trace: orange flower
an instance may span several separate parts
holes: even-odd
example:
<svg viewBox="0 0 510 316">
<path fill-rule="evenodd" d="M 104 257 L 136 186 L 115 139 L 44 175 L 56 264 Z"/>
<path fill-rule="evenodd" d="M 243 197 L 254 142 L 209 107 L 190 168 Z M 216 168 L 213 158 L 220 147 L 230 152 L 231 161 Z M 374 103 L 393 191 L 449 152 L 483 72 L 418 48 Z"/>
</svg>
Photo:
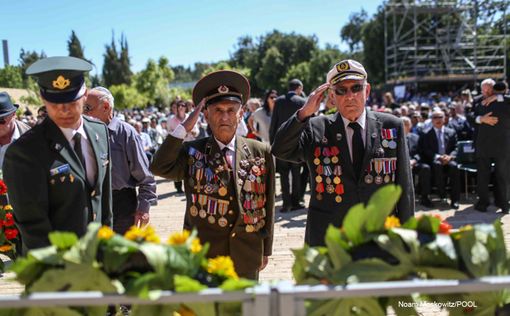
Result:
<svg viewBox="0 0 510 316">
<path fill-rule="evenodd" d="M 0 246 L 0 252 L 4 252 L 4 253 L 9 251 L 14 247 L 11 245 L 2 245 L 4 246 Z"/>
<path fill-rule="evenodd" d="M 400 227 L 401 225 L 400 221 L 398 217 L 392 215 L 386 218 L 384 226 L 386 230 L 388 230 L 396 227 Z"/>
</svg>

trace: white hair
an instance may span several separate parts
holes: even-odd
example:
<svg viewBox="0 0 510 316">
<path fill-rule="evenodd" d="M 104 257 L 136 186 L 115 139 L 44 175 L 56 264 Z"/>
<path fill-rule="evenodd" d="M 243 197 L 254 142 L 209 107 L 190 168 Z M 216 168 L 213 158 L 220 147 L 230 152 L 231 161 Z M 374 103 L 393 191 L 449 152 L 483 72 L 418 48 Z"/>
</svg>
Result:
<svg viewBox="0 0 510 316">
<path fill-rule="evenodd" d="M 486 79 L 481 82 L 481 86 L 487 85 L 494 86 L 496 82 L 494 82 L 496 81 L 490 78 L 488 78 Z"/>
<path fill-rule="evenodd" d="M 100 96 L 99 101 L 101 101 L 105 99 L 107 99 L 109 104 L 112 109 L 114 108 L 114 98 L 110 91 L 106 88 L 101 86 L 99 86 L 92 88 L 91 91 L 97 91 L 101 94 L 101 98 Z"/>
</svg>

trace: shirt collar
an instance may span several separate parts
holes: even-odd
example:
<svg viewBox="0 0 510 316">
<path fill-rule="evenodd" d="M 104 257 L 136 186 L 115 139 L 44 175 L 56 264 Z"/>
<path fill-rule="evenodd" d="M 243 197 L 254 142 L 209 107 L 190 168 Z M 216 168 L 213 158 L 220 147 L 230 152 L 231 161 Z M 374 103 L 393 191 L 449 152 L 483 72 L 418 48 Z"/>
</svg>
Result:
<svg viewBox="0 0 510 316">
<path fill-rule="evenodd" d="M 436 131 L 436 135 L 438 132 L 444 132 L 444 126 L 443 126 L 439 129 L 434 127 L 434 130 Z"/>
<path fill-rule="evenodd" d="M 15 123 L 14 126 L 15 126 L 13 134 L 11 138 L 11 142 L 10 143 L 14 142 L 16 140 L 21 136 L 20 129 L 19 130 L 18 124 Z"/>
<path fill-rule="evenodd" d="M 84 139 L 88 139 L 87 135 L 85 132 L 84 127 L 83 118 L 80 118 L 80 124 L 78 128 L 78 129 L 75 130 L 71 128 L 63 128 L 59 126 L 60 129 L 70 144 L 73 138 L 76 133 L 80 133 Z"/>
<path fill-rule="evenodd" d="M 222 150 L 226 147 L 230 150 L 234 152 L 235 152 L 235 145 L 236 137 L 234 134 L 234 136 L 230 142 L 226 145 L 224 144 L 220 141 L 214 137 L 214 138 L 218 145 L 221 151 Z"/>
<path fill-rule="evenodd" d="M 112 131 L 116 131 L 118 127 L 119 123 L 120 125 L 120 120 L 115 117 L 114 116 L 108 125 L 108 128 Z"/>
<path fill-rule="evenodd" d="M 366 122 L 366 110 L 364 106 L 363 112 L 356 121 L 361 127 L 364 131 L 365 128 Z M 349 120 L 342 116 L 341 116 L 345 127 L 348 127 L 348 124 L 352 122 Z"/>
</svg>

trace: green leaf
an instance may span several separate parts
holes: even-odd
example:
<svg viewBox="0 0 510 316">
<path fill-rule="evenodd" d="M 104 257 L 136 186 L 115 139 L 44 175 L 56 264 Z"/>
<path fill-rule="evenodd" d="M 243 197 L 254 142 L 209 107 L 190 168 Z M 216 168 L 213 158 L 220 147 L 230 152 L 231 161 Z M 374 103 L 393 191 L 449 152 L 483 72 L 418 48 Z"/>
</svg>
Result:
<svg viewBox="0 0 510 316">
<path fill-rule="evenodd" d="M 458 260 L 456 251 L 452 240 L 449 235 L 441 234 L 436 235 L 431 235 L 435 238 L 431 241 L 420 246 L 420 260 L 419 264 L 426 266 L 444 267 L 449 268 L 458 269 Z"/>
<path fill-rule="evenodd" d="M 384 226 L 386 218 L 392 213 L 400 197 L 402 190 L 399 186 L 395 185 L 387 185 L 377 190 L 369 200 L 365 211 L 370 215 L 366 220 L 366 232 L 379 232 L 384 231 Z"/>
<path fill-rule="evenodd" d="M 24 316 L 57 316 L 55 315 L 62 316 L 81 316 L 81 314 L 77 311 L 69 308 L 63 307 L 45 307 L 43 308 L 37 307 L 33 308 L 31 308 L 25 311 L 26 312 L 22 315 Z"/>
<path fill-rule="evenodd" d="M 351 241 L 353 245 L 357 245 L 364 242 L 365 230 L 365 223 L 369 214 L 364 207 L 362 203 L 358 203 L 349 209 L 349 210 L 343 221 L 342 228 L 344 231 L 347 238 Z"/>
<path fill-rule="evenodd" d="M 218 287 L 225 291 L 238 291 L 243 290 L 247 288 L 255 286 L 257 282 L 252 280 L 241 278 L 237 280 L 233 279 L 227 279 Z"/>
<path fill-rule="evenodd" d="M 28 257 L 29 257 L 33 258 L 42 263 L 49 265 L 55 265 L 62 264 L 62 260 L 55 246 L 47 246 L 49 247 L 45 247 L 31 250 L 28 253 Z"/>
<path fill-rule="evenodd" d="M 169 258 L 168 256 L 166 247 L 164 245 L 151 243 L 145 243 L 140 246 L 140 250 L 146 257 L 148 262 L 152 267 L 157 274 L 163 274 L 168 264 L 170 264 Z"/>
<path fill-rule="evenodd" d="M 418 219 L 415 217 L 410 217 L 406 222 L 401 225 L 402 230 L 403 229 L 416 230 L 418 226 Z"/>
<path fill-rule="evenodd" d="M 400 238 L 396 235 L 390 235 L 382 234 L 377 236 L 374 240 L 380 248 L 386 251 L 399 260 L 400 264 L 410 266 L 414 264 L 411 257 L 407 251 L 405 250 L 404 245 Z"/>
<path fill-rule="evenodd" d="M 333 264 L 333 269 L 337 270 L 352 261 L 350 255 L 344 250 L 343 246 L 346 246 L 343 240 L 339 229 L 330 224 L 326 232 L 325 243 L 328 249 L 328 253 L 331 260 Z"/>
<path fill-rule="evenodd" d="M 418 234 L 415 230 L 398 228 L 393 228 L 388 232 L 389 236 L 397 235 L 402 241 L 405 245 L 411 260 L 414 263 L 418 262 L 419 258 L 420 243 L 418 239 Z"/>
<path fill-rule="evenodd" d="M 475 229 L 469 230 L 460 232 L 455 235 L 455 241 L 457 252 L 460 256 L 462 260 L 462 263 L 466 268 L 471 277 L 480 277 L 488 275 L 490 264 L 488 251 L 482 243 L 478 241 L 475 235 Z"/>
<path fill-rule="evenodd" d="M 86 264 L 91 264 L 95 261 L 98 249 L 99 244 L 99 240 L 97 236 L 98 231 L 102 225 L 98 223 L 90 223 L 87 228 L 87 233 L 69 250 L 63 255 L 64 259 L 70 262 L 77 264 L 83 263 Z"/>
<path fill-rule="evenodd" d="M 432 216 L 426 215 L 425 215 L 418 219 L 417 228 L 418 231 L 423 233 L 430 234 L 437 234 L 441 221 L 437 218 Z"/>
<path fill-rule="evenodd" d="M 104 269 L 107 273 L 115 273 L 119 272 L 118 270 L 122 267 L 131 256 L 133 254 L 139 251 L 139 247 L 137 243 L 124 238 L 119 235 L 115 235 L 110 239 L 103 243 L 102 250 L 103 258 L 102 262 Z"/>
<path fill-rule="evenodd" d="M 198 292 L 200 291 L 208 288 L 207 286 L 200 283 L 200 282 L 189 277 L 184 275 L 175 275 L 174 278 L 175 291 L 178 292 Z"/>
<path fill-rule="evenodd" d="M 410 307 L 405 307 L 398 302 L 400 302 L 412 304 L 416 301 L 410 296 L 394 296 L 388 298 L 386 306 L 391 306 L 397 316 L 417 316 L 418 314 L 414 308 Z"/>
<path fill-rule="evenodd" d="M 65 250 L 70 248 L 75 245 L 78 240 L 78 238 L 76 234 L 72 232 L 63 232 L 57 231 L 55 232 L 50 232 L 48 236 L 49 238 L 50 243 L 55 246 L 60 250 Z"/>
<path fill-rule="evenodd" d="M 334 315 L 332 314 L 336 311 L 337 311 L 339 306 L 341 302 L 341 299 L 331 299 L 333 300 L 328 300 L 314 304 L 313 303 L 311 307 L 308 311 L 307 315 L 312 316 Z"/>
<path fill-rule="evenodd" d="M 395 265 L 391 265 L 378 258 L 371 258 L 351 262 L 333 276 L 334 280 L 343 280 L 348 283 L 383 281 L 402 278 L 409 274 L 411 266 Z"/>
<path fill-rule="evenodd" d="M 164 305 L 133 305 L 131 310 L 129 314 L 131 316 L 137 316 L 158 315 L 176 315 L 173 313 L 179 311 L 179 304 L 166 304 Z"/>
<path fill-rule="evenodd" d="M 20 257 L 10 266 L 9 271 L 16 273 L 16 281 L 24 285 L 29 285 L 35 281 L 42 273 L 45 269 L 45 265 L 33 257 L 29 256 L 27 257 Z"/>
</svg>

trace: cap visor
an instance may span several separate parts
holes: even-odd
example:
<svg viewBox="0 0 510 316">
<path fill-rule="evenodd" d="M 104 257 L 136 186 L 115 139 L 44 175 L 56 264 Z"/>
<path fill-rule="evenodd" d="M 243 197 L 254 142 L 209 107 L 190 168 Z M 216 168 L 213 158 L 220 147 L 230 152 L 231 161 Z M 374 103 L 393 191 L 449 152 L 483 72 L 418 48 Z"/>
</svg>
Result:
<svg viewBox="0 0 510 316">
<path fill-rule="evenodd" d="M 84 83 L 81 87 L 81 88 L 73 90 L 68 92 L 62 93 L 55 93 L 45 92 L 42 88 L 40 91 L 42 97 L 46 100 L 53 103 L 65 103 L 72 102 L 79 99 L 80 98 L 85 94 L 86 88 L 85 84 Z"/>
</svg>

